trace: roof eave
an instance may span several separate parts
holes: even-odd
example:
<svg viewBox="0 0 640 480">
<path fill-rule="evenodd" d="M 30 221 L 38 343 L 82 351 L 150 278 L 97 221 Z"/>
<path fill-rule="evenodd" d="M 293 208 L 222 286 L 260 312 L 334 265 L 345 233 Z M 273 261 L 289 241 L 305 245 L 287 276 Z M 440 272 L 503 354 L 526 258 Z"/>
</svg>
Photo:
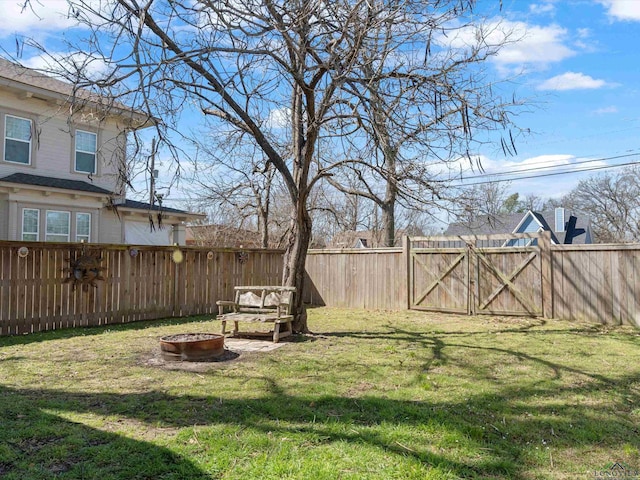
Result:
<svg viewBox="0 0 640 480">
<path fill-rule="evenodd" d="M 78 97 L 78 101 L 85 102 L 94 107 L 105 109 L 108 113 L 113 114 L 119 118 L 125 120 L 129 127 L 133 129 L 144 129 L 158 124 L 159 120 L 155 118 L 138 111 L 120 106 L 107 104 L 90 97 L 102 98 L 97 95 L 92 95 L 88 98 Z M 69 95 L 15 80 L 5 77 L 0 77 L 0 87 L 6 87 L 28 93 L 38 98 L 63 104 L 72 102 L 72 97 Z"/>
<path fill-rule="evenodd" d="M 190 221 L 201 220 L 206 218 L 206 214 L 202 213 L 186 212 L 172 212 L 160 209 L 149 209 L 128 207 L 121 205 L 115 205 L 115 207 L 119 212 L 135 214 L 136 213 L 140 214 L 153 213 L 162 213 L 166 217 L 175 217 L 179 221 Z"/>
<path fill-rule="evenodd" d="M 111 194 L 103 192 L 95 192 L 83 190 L 68 189 L 64 188 L 28 184 L 24 183 L 8 182 L 0 180 L 0 191 L 7 193 L 15 193 L 21 190 L 31 190 L 39 192 L 56 193 L 72 195 L 81 195 L 99 198 L 105 198 L 111 196 Z"/>
</svg>

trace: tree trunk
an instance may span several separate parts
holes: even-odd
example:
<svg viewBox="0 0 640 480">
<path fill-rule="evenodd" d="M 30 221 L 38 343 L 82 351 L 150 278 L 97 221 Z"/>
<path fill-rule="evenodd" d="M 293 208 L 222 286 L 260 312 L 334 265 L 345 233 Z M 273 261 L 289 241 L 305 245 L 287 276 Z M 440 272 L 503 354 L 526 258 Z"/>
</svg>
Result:
<svg viewBox="0 0 640 480">
<path fill-rule="evenodd" d="M 261 248 L 268 248 L 269 244 L 268 219 L 268 213 L 264 209 L 260 209 L 258 213 L 258 228 L 260 236 L 260 240 Z"/>
<path fill-rule="evenodd" d="M 299 333 L 307 333 L 308 331 L 306 310 L 303 301 L 303 295 L 305 280 L 305 268 L 307 253 L 311 237 L 311 233 L 312 221 L 305 207 L 299 204 L 302 200 L 298 200 L 298 205 L 295 206 L 296 217 L 292 222 L 292 227 L 289 233 L 284 257 L 283 280 L 283 285 L 296 287 L 292 309 L 294 320 L 292 324 L 294 332 Z"/>
<path fill-rule="evenodd" d="M 382 213 L 383 246 L 387 247 L 391 247 L 395 246 L 395 194 L 392 199 L 388 199 L 384 203 L 380 205 Z"/>
<path fill-rule="evenodd" d="M 397 149 L 387 146 L 383 150 L 386 167 L 388 172 L 388 176 L 386 180 L 386 189 L 384 201 L 380 205 L 382 211 L 383 243 L 385 247 L 391 247 L 395 246 L 395 236 L 396 232 L 395 225 L 395 207 L 398 191 L 396 172 Z M 389 139 L 385 132 L 385 144 L 389 144 Z"/>
</svg>

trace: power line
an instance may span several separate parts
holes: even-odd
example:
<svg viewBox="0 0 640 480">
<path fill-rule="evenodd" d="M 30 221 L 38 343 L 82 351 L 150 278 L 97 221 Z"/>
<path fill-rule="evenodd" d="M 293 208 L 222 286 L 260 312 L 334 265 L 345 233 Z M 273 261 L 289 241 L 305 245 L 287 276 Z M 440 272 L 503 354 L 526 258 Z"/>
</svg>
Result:
<svg viewBox="0 0 640 480">
<path fill-rule="evenodd" d="M 464 184 L 464 186 L 472 186 L 505 182 L 511 182 L 528 179 L 542 178 L 551 176 L 566 175 L 629 166 L 640 164 L 640 160 L 613 165 L 608 165 L 585 168 L 567 170 L 555 172 L 548 172 L 535 175 L 521 176 L 515 176 L 511 178 L 494 178 L 509 175 L 517 175 L 524 172 L 531 172 L 564 167 L 567 165 L 547 166 L 542 166 L 503 172 L 489 173 L 465 177 L 454 178 L 447 180 L 435 180 L 440 183 L 447 183 L 453 181 L 458 181 Z M 614 160 L 640 155 L 640 150 L 636 152 L 575 162 L 571 166 Z M 164 202 L 182 202 L 197 201 L 192 198 L 165 198 Z M 467 180 L 481 179 L 486 177 L 488 180 L 470 183 L 466 183 Z M 549 163 L 550 161 L 540 163 Z"/>
<path fill-rule="evenodd" d="M 492 173 L 486 173 L 464 177 L 460 177 L 456 180 L 470 180 L 489 177 L 495 177 L 509 175 L 542 170 L 565 167 L 569 165 L 549 165 L 547 166 L 537 166 L 529 168 Z M 607 161 L 630 157 L 640 154 L 640 150 L 635 152 L 620 155 L 587 160 L 579 161 L 573 163 L 569 166 L 578 165 L 582 165 L 590 163 Z M 540 162 L 543 163 L 549 163 L 553 161 Z"/>
<path fill-rule="evenodd" d="M 640 161 L 635 161 L 614 165 L 609 165 L 586 168 L 582 169 L 557 172 L 551 172 L 543 174 L 533 175 L 508 179 L 498 179 L 466 184 L 463 186 L 471 186 L 516 181 L 527 179 L 540 178 L 552 176 L 571 174 L 580 173 L 590 171 L 601 170 L 640 164 Z"/>
</svg>

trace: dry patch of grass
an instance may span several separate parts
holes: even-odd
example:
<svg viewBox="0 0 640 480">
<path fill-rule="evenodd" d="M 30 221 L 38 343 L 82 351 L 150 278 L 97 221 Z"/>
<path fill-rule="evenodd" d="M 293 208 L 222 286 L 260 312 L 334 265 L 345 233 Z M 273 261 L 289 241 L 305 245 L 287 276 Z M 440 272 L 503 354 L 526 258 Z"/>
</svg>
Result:
<svg viewBox="0 0 640 480">
<path fill-rule="evenodd" d="M 159 337 L 176 333 L 219 331 L 217 322 L 198 318 L 93 329 L 74 330 L 0 339 L 0 476 L 9 479 L 90 478 L 115 479 L 378 478 L 487 478 L 510 479 L 591 478 L 618 462 L 630 469 L 640 469 L 640 335 L 636 330 L 524 318 L 470 317 L 412 312 L 371 312 L 321 308 L 308 311 L 312 336 L 294 338 L 282 348 L 266 353 L 244 353 L 226 362 L 167 366 L 157 359 Z"/>
</svg>

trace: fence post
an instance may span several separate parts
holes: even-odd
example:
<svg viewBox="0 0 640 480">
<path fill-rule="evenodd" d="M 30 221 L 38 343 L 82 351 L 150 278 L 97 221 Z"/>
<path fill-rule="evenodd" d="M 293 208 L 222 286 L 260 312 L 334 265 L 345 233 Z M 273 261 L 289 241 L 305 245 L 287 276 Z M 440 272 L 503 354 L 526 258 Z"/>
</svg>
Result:
<svg viewBox="0 0 640 480">
<path fill-rule="evenodd" d="M 412 262 L 411 255 L 411 239 L 407 236 L 403 236 L 402 242 L 403 248 L 403 253 L 404 261 L 403 263 L 404 277 L 406 280 L 406 290 L 405 299 L 406 309 L 409 310 L 411 309 L 411 291 L 413 283 L 413 272 L 411 266 Z"/>
<path fill-rule="evenodd" d="M 544 318 L 553 318 L 553 295 L 551 249 L 551 232 L 546 231 L 541 233 L 539 241 L 541 265 L 541 286 L 542 292 L 543 314 Z"/>
<path fill-rule="evenodd" d="M 466 253 L 467 263 L 467 315 L 474 316 L 477 314 L 478 298 L 477 292 L 479 292 L 480 284 L 478 257 L 475 253 L 475 239 L 470 237 L 460 237 L 464 242 L 464 248 Z"/>
</svg>

